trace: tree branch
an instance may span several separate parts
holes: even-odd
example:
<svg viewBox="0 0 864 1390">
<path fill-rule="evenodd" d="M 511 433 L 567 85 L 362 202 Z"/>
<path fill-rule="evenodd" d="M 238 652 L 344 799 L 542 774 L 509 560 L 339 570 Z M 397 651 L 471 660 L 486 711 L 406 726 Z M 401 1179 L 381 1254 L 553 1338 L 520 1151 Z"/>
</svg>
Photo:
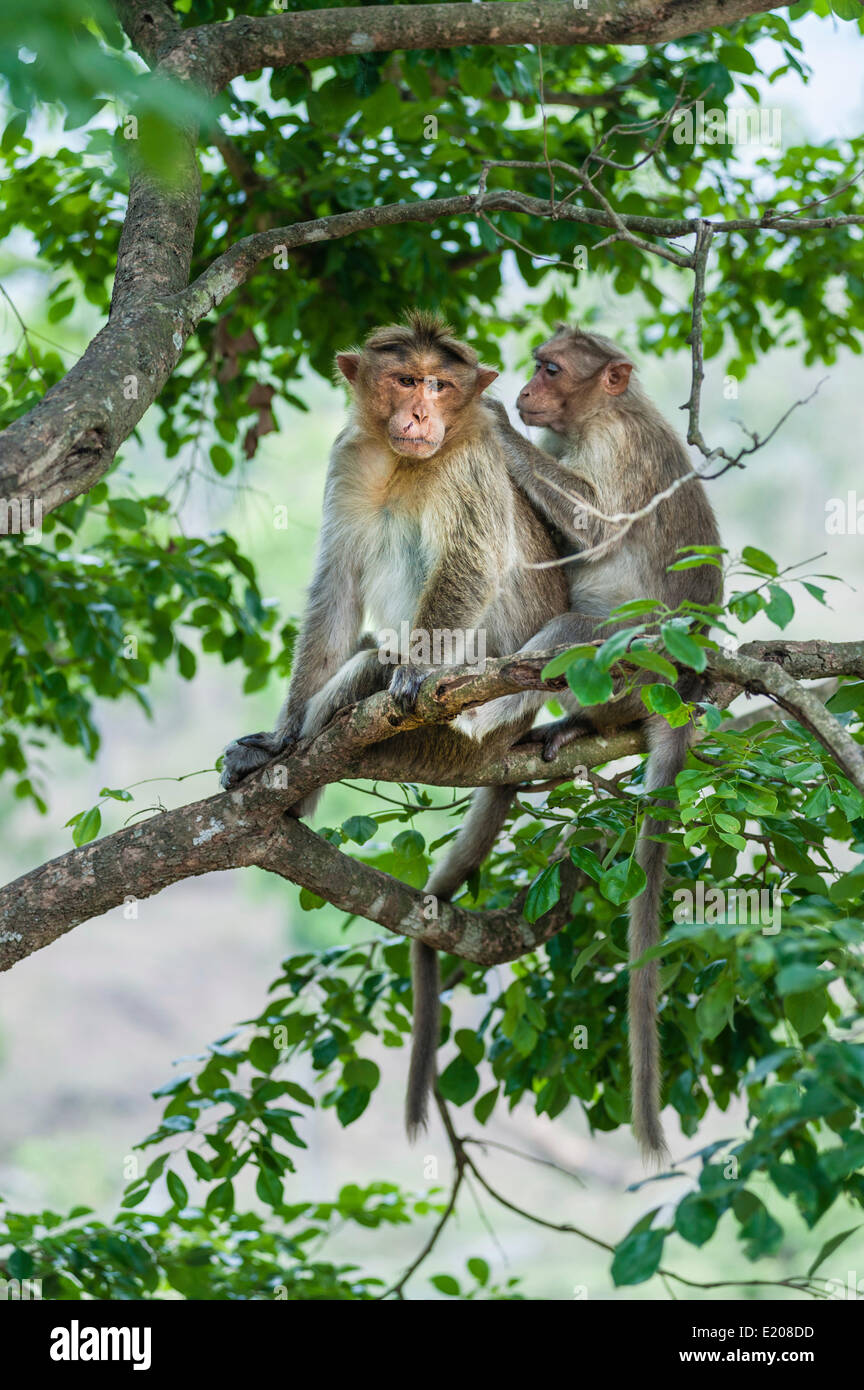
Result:
<svg viewBox="0 0 864 1390">
<path fill-rule="evenodd" d="M 450 48 L 471 45 L 508 46 L 530 44 L 655 44 L 732 23 L 773 7 L 755 0 L 645 0 L 593 0 L 586 8 L 576 8 L 566 0 L 496 0 L 496 4 L 457 3 L 402 6 L 363 6 L 256 17 L 241 16 L 227 22 L 187 29 L 163 61 L 216 90 L 237 77 L 267 66 L 276 68 L 346 54 Z"/>
<path fill-rule="evenodd" d="M 709 667 L 714 675 L 736 683 L 746 689 L 770 695 L 819 740 L 857 789 L 864 794 L 864 750 L 827 709 L 816 693 L 801 687 L 784 666 L 781 646 L 766 660 L 757 659 L 743 648 L 734 655 L 722 651 L 712 654 Z M 864 643 L 841 644 L 858 652 L 857 659 L 851 660 L 852 671 L 843 674 L 864 674 Z M 759 650 L 762 644 L 754 644 Z"/>
<path fill-rule="evenodd" d="M 149 897 L 180 879 L 254 864 L 306 887 L 347 912 L 365 917 L 392 931 L 481 964 L 503 963 L 534 949 L 566 925 L 578 877 L 567 859 L 562 860 L 562 894 L 556 907 L 533 926 L 522 919 L 520 897 L 504 910 L 471 911 L 441 902 L 431 920 L 425 894 L 347 856 L 286 813 L 286 809 L 314 788 L 348 775 L 445 785 L 509 784 L 561 778 L 641 750 L 642 740 L 638 728 L 591 736 L 568 745 L 554 762 L 544 762 L 537 744 L 493 749 L 486 766 L 467 775 L 434 763 L 434 743 L 416 754 L 410 732 L 445 723 L 466 707 L 524 689 L 561 689 L 563 677 L 543 682 L 540 674 L 555 652 L 495 658 L 481 675 L 470 668 L 429 673 L 412 714 L 402 713 L 386 691 L 341 711 L 313 741 L 299 747 L 284 764 L 273 763 L 248 779 L 242 787 L 157 816 L 65 854 L 25 874 L 0 891 L 0 970 L 6 969 L 79 924 L 129 900 Z M 822 718 L 826 713 L 815 695 L 796 686 L 795 680 L 838 674 L 864 676 L 864 643 L 786 642 L 750 644 L 735 654 L 715 653 L 709 661 L 709 674 L 718 681 L 717 702 L 726 705 L 742 687 L 769 692 L 824 740 L 845 768 L 850 756 L 847 740 L 861 758 L 862 751 L 838 724 L 841 737 Z"/>
<path fill-rule="evenodd" d="M 162 390 L 178 362 L 188 338 L 208 312 L 249 278 L 257 266 L 284 245 L 287 253 L 312 243 L 342 238 L 372 229 L 474 215 L 479 211 L 477 194 L 376 206 L 264 231 L 242 239 L 212 263 L 192 284 L 180 289 L 188 273 L 197 202 L 197 182 L 194 192 L 190 182 L 181 193 L 163 194 L 142 175 L 130 198 L 130 210 L 122 241 L 115 302 L 110 319 L 72 369 L 35 407 L 0 434 L 0 497 L 38 497 L 45 514 L 91 488 L 109 469 L 118 449 Z M 612 218 L 602 209 L 557 204 L 508 189 L 484 192 L 481 207 L 614 229 L 620 221 L 628 230 L 656 237 L 680 237 L 696 231 L 703 219 L 671 219 L 621 214 Z M 864 223 L 864 214 L 840 217 L 773 221 L 738 219 L 714 225 L 714 234 L 762 231 L 793 233 Z"/>
</svg>

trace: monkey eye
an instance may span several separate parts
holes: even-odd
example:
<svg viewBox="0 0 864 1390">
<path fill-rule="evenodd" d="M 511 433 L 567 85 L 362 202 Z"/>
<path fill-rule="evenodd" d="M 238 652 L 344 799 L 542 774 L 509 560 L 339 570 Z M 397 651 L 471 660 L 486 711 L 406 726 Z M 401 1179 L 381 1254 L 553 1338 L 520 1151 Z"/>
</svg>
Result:
<svg viewBox="0 0 864 1390">
<path fill-rule="evenodd" d="M 544 364 L 548 375 L 553 376 L 560 372 L 560 366 L 554 362 L 549 361 Z"/>
<path fill-rule="evenodd" d="M 398 378 L 399 384 L 408 387 L 415 385 L 415 379 L 410 376 L 403 376 Z"/>
</svg>

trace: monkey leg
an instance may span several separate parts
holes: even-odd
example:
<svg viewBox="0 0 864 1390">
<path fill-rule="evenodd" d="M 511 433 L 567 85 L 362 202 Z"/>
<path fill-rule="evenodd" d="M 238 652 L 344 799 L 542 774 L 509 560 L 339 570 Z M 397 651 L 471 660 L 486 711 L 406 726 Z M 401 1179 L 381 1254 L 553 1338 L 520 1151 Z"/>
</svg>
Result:
<svg viewBox="0 0 864 1390">
<path fill-rule="evenodd" d="M 313 738 L 328 724 L 338 710 L 355 703 L 384 688 L 391 674 L 392 666 L 381 661 L 378 648 L 364 648 L 355 653 L 308 702 L 300 734 L 302 740 Z M 311 792 L 290 808 L 290 813 L 298 818 L 308 818 L 314 814 L 323 793 L 323 786 Z"/>
<path fill-rule="evenodd" d="M 527 691 L 520 694 L 505 696 L 463 713 L 453 722 L 453 726 L 472 739 L 482 741 L 495 729 L 520 723 L 529 715 L 532 719 L 549 698 L 548 691 Z M 585 614 L 567 613 L 555 618 L 519 649 L 520 653 L 532 654 L 565 644 L 576 646 L 595 640 L 602 620 Z M 574 697 L 568 692 L 562 692 L 559 698 L 566 708 L 574 710 L 578 707 Z"/>
</svg>

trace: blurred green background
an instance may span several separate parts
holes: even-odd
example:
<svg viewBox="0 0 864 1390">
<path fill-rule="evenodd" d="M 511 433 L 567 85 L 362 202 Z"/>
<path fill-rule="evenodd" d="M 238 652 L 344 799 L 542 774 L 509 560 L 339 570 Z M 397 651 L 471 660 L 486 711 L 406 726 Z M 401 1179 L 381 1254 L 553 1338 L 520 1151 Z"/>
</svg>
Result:
<svg viewBox="0 0 864 1390">
<path fill-rule="evenodd" d="M 169 1078 L 172 1063 L 259 1010 L 281 957 L 291 949 L 343 939 L 343 916 L 330 907 L 304 913 L 292 886 L 253 869 L 179 883 L 126 918 L 120 909 L 84 925 L 0 978 L 0 1191 L 21 1208 L 81 1202 L 112 1211 L 126 1179 L 132 1146 L 155 1125 L 160 1107 L 148 1093 Z M 824 526 L 828 501 L 863 487 L 860 360 L 844 354 L 833 368 L 805 368 L 793 354 L 769 353 L 729 400 L 720 358 L 710 363 L 704 396 L 704 433 L 709 441 L 734 448 L 741 440 L 738 419 L 764 434 L 789 405 L 825 379 L 817 394 L 746 467 L 711 485 L 724 541 L 735 552 L 748 542 L 767 550 L 783 565 L 820 555 L 810 568 L 842 576 L 827 612 L 802 593 L 790 637 L 860 637 L 864 535 L 830 535 Z M 51 806 L 46 818 L 0 789 L 0 874 L 5 882 L 72 845 L 66 819 L 97 800 L 99 788 L 162 778 L 136 791 L 134 808 L 178 805 L 218 789 L 213 762 L 224 743 L 241 732 L 271 726 L 283 692 L 274 687 L 244 698 L 241 670 L 205 657 L 193 683 L 160 673 L 151 690 L 153 721 L 130 703 L 101 707 L 102 748 L 95 765 L 63 747 L 46 749 L 43 768 Z M 229 529 L 257 565 L 263 593 L 277 600 L 284 615 L 299 615 L 312 564 L 328 451 L 344 410 L 344 394 L 314 378 L 303 384 L 309 414 L 276 402 L 278 432 L 265 438 L 241 479 L 194 478 L 183 519 L 193 534 Z M 490 1146 L 484 1158 L 490 1182 L 530 1210 L 615 1242 L 649 1205 L 679 1196 L 679 1181 L 623 1192 L 644 1175 L 629 1130 L 590 1137 L 573 1109 L 551 1123 L 522 1107 L 507 1118 L 498 1112 L 483 1137 L 542 1159 L 539 1165 Z M 311 1149 L 296 1181 L 298 1198 L 329 1197 L 342 1182 L 394 1179 L 417 1191 L 447 1179 L 450 1152 L 437 1126 L 413 1151 L 402 1136 L 401 1097 L 407 1054 L 381 1048 L 371 1052 L 384 1074 L 377 1102 L 346 1133 L 331 1112 L 316 1111 L 303 1130 Z M 467 1201 L 440 1243 L 441 1267 L 454 1268 L 469 1254 L 484 1254 L 500 1279 L 519 1273 L 527 1296 L 548 1299 L 657 1297 L 657 1285 L 614 1291 L 605 1251 Z M 852 28 L 805 22 L 803 30 L 814 77 L 807 88 L 783 79 L 769 98 L 783 107 L 784 142 L 860 131 L 864 117 L 864 39 Z M 60 325 L 43 316 L 49 280 L 23 235 L 0 246 L 0 275 L 28 324 L 74 360 L 98 323 L 92 308 L 83 303 Z M 808 1234 L 790 1207 L 783 1218 L 790 1234 L 782 1250 L 758 1272 L 767 1279 L 800 1272 L 831 1233 L 853 1224 L 848 1211 L 832 1208 L 824 1228 Z M 167 463 L 152 425 L 145 421 L 142 444 L 125 446 L 119 472 L 142 491 L 155 491 L 196 460 L 189 453 Z M 703 1281 L 749 1275 L 731 1229 L 702 1252 L 675 1239 L 674 1268 Z M 689 391 L 689 362 L 672 356 L 640 364 L 643 383 L 673 421 Z M 632 348 L 629 305 L 591 275 L 584 277 L 580 312 L 596 311 L 598 329 Z M 415 1228 L 374 1234 L 362 1260 L 386 1279 L 419 1250 L 423 1235 Z M 509 368 L 494 389 L 511 408 L 527 370 L 531 344 L 542 325 L 533 321 L 502 344 Z M 331 825 L 374 804 L 367 791 L 329 788 L 314 823 Z M 864 1235 L 847 1243 L 821 1272 L 845 1280 L 847 1269 L 864 1269 Z M 700 1133 L 700 1144 L 737 1132 L 740 1116 L 713 1112 Z M 513 314 L 525 312 L 525 293 L 514 271 L 508 293 Z M 427 841 L 447 827 L 446 812 L 421 817 Z M 118 804 L 105 809 L 104 830 L 117 829 L 131 808 Z M 481 1001 L 462 1001 L 456 1026 L 470 1026 Z M 3 302 L 0 327 L 5 339 L 17 336 L 16 322 Z M 346 1258 L 361 1253 L 356 1232 L 341 1243 Z M 696 1146 L 671 1132 L 675 1159 Z M 746 640 L 777 633 L 756 623 L 746 627 Z M 362 921 L 350 929 L 357 940 L 378 931 Z M 288 528 L 274 527 L 274 508 L 287 507 Z M 731 1289 L 719 1295 L 738 1300 L 759 1290 Z"/>
</svg>

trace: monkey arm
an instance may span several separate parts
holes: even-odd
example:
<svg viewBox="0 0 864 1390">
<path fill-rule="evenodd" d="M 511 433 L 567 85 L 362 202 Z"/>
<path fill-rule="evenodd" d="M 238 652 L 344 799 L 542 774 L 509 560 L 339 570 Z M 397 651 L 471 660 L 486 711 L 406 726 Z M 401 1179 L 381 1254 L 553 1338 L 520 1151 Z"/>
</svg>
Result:
<svg viewBox="0 0 864 1390">
<path fill-rule="evenodd" d="M 347 661 L 354 653 L 364 617 L 357 566 L 350 547 L 338 549 L 332 529 L 325 525 L 321 538 L 318 557 L 294 656 L 288 695 L 278 721 L 277 732 L 288 738 L 296 738 L 299 734 L 308 702 Z"/>
<path fill-rule="evenodd" d="M 413 622 L 413 631 L 431 635 L 437 632 L 465 632 L 477 628 L 495 594 L 498 582 L 488 542 L 484 545 L 479 537 L 466 536 L 463 532 L 443 555 L 428 581 L 420 598 Z M 390 692 L 404 710 L 409 711 L 414 708 L 426 670 L 414 663 L 402 663 L 394 672 L 389 687 Z"/>
<path fill-rule="evenodd" d="M 552 454 L 536 446 L 512 426 L 506 411 L 500 402 L 487 403 L 496 419 L 496 430 L 502 442 L 510 476 L 541 516 L 563 536 L 576 550 L 588 548 L 602 539 L 602 524 L 579 504 L 579 499 L 596 504 L 596 493 L 589 482 L 562 463 Z"/>
<path fill-rule="evenodd" d="M 352 548 L 338 542 L 334 527 L 327 519 L 327 505 L 325 501 L 325 523 L 321 533 L 315 571 L 294 655 L 289 691 L 274 730 L 246 735 L 230 743 L 225 750 L 221 783 L 226 790 L 232 788 L 275 756 L 290 750 L 299 738 L 310 700 L 353 655 L 362 626 L 363 612 L 358 573 Z"/>
</svg>

